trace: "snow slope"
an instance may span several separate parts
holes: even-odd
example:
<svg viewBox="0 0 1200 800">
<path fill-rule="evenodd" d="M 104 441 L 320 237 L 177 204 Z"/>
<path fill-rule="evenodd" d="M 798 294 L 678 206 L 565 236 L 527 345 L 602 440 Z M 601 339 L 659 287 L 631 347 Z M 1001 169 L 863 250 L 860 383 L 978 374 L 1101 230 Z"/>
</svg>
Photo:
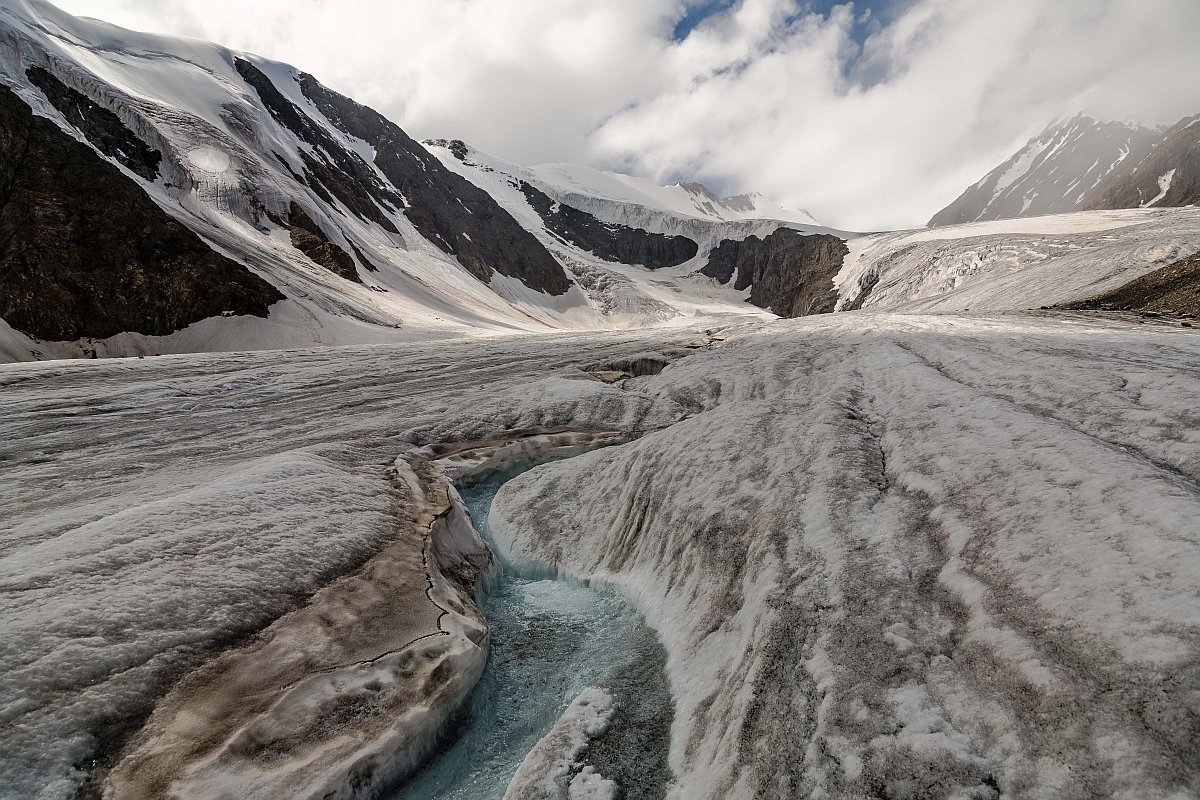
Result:
<svg viewBox="0 0 1200 800">
<path fill-rule="evenodd" d="M 639 605 L 665 642 L 676 711 L 670 746 L 676 797 L 851 796 L 920 790 L 927 797 L 1041 797 L 1088 796 L 1150 799 L 1196 795 L 1197 576 L 1200 572 L 1200 445 L 1194 399 L 1200 388 L 1200 339 L 1195 331 L 1160 324 L 1132 325 L 1079 314 L 966 316 L 854 314 L 735 326 L 708 352 L 678 348 L 698 332 L 577 333 L 487 340 L 0 366 L 0 617 L 0 797 L 62 799 L 115 763 L 122 781 L 138 773 L 117 751 L 129 739 L 169 747 L 231 728 L 270 736 L 217 738 L 222 758 L 184 759 L 160 774 L 215 791 L 235 775 L 250 797 L 302 797 L 369 787 L 372 773 L 354 765 L 373 758 L 381 778 L 422 747 L 418 708 L 396 711 L 390 673 L 371 665 L 381 643 L 438 632 L 419 552 L 387 555 L 422 538 L 396 535 L 426 512 L 415 487 L 431 477 L 395 469 L 481 441 L 497 445 L 538 431 L 607 431 L 640 439 L 533 469 L 500 492 L 491 525 L 506 554 L 613 584 Z M 607 386 L 585 373 L 651 351 L 672 362 L 660 373 Z M 260 713 L 263 694 L 234 690 L 279 675 L 292 700 Z M 174 713 L 232 693 L 232 717 Z M 451 524 L 432 540 L 460 552 L 469 538 Z M 315 724 L 311 710 L 340 697 L 353 704 Z M 385 590 L 412 592 L 381 611 L 366 601 Z M 148 714 L 172 738 L 138 740 Z M 369 709 L 387 708 L 403 726 L 381 728 Z M 465 681 L 470 660 L 449 671 Z"/>
<path fill-rule="evenodd" d="M 807 226 L 819 225 L 807 211 L 782 208 L 766 203 L 760 195 L 754 193 L 720 198 L 700 183 L 688 183 L 660 186 L 650 180 L 573 164 L 554 163 L 535 166 L 530 170 L 536 177 L 540 186 L 551 191 L 566 203 L 573 197 L 639 206 L 683 217 L 695 217 L 712 221 L 767 219 Z"/>
<path fill-rule="evenodd" d="M 301 87 L 298 69 L 200 41 L 131 32 L 98 21 L 71 17 L 41 0 L 12 0 L 0 8 L 0 79 L 37 113 L 54 121 L 70 136 L 86 141 L 27 76 L 30 67 L 43 68 L 64 85 L 117 114 L 133 134 L 162 154 L 159 176 L 151 181 L 104 155 L 170 214 L 193 230 L 218 251 L 251 268 L 287 296 L 265 318 L 211 318 L 164 338 L 131 333 L 100 341 L 42 343 L 6 328 L 0 336 L 0 354 L 7 358 L 113 355 L 396 341 L 565 329 L 597 329 L 685 322 L 698 313 L 746 313 L 745 305 L 736 293 L 704 290 L 699 297 L 653 288 L 644 270 L 608 271 L 583 282 L 571 280 L 564 295 L 541 292 L 527 280 L 492 271 L 484 278 L 465 268 L 456 255 L 471 237 L 450 245 L 414 226 L 406 209 L 383 207 L 378 192 L 400 194 L 376 159 L 376 149 L 324 113 Z M 353 262 L 360 282 L 346 280 L 314 263 L 293 246 L 279 220 L 286 220 L 291 202 L 299 203 L 333 244 Z M 291 123 L 244 77 L 242 62 L 261 73 L 301 122 Z M 348 188 L 332 188 L 340 173 L 350 161 L 360 165 Z M 621 285 L 621 298 L 588 292 L 599 283 Z M 726 209 L 726 214 L 749 213 L 750 201 Z M 415 142 L 417 160 L 429 155 Z M 382 188 L 371 195 L 363 180 Z"/>
</svg>

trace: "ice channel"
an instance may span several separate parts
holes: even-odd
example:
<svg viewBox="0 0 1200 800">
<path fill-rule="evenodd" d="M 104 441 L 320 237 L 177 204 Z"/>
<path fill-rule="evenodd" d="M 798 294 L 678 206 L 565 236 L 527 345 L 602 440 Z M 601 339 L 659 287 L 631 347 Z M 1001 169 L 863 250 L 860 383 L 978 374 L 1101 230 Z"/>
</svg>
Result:
<svg viewBox="0 0 1200 800">
<path fill-rule="evenodd" d="M 600 685 L 616 698 L 618 708 L 608 732 L 591 744 L 582 760 L 621 788 L 621 797 L 651 800 L 664 796 L 670 773 L 666 758 L 673 708 L 665 676 L 665 651 L 636 609 L 609 588 L 532 574 L 502 563 L 500 575 L 482 604 L 490 627 L 491 649 L 488 664 L 459 725 L 448 734 L 446 747 L 433 760 L 390 795 L 391 800 L 500 800 L 525 756 L 582 690 Z M 499 488 L 524 469 L 489 476 L 474 485 L 460 487 L 461 495 L 479 532 L 495 550 L 488 524 L 489 510 Z"/>
</svg>

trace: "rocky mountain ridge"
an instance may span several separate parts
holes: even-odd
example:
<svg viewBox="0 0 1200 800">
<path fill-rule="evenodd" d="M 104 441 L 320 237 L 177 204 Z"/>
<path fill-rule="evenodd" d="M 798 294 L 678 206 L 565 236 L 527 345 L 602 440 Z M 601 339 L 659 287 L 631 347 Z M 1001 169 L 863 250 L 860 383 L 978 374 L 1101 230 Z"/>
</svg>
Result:
<svg viewBox="0 0 1200 800">
<path fill-rule="evenodd" d="M 915 302 L 957 308 L 964 292 L 989 308 L 1025 307 L 1026 270 L 1084 270 L 1032 304 L 1075 300 L 1088 281 L 1130 279 L 1192 251 L 1194 218 L 1155 219 L 1159 201 L 1114 242 L 1103 216 L 1049 225 L 1062 238 L 1008 254 L 978 241 L 972 227 L 951 228 L 914 248 L 892 249 L 909 235 L 863 236 L 818 225 L 806 212 L 771 206 L 756 195 L 721 197 L 696 182 L 659 186 L 652 181 L 567 163 L 517 166 L 452 139 L 417 142 L 384 116 L 328 89 L 303 70 L 205 42 L 131 32 L 66 14 L 41 0 L 9 0 L 0 11 L 0 82 L 46 131 L 44 141 L 72 141 L 79 168 L 66 176 L 43 170 L 40 184 L 19 183 L 20 202 L 3 211 L 12 236 L 0 258 L 0 360 L 133 355 L 417 341 L 556 330 L 630 329 L 874 307 L 905 308 Z M 1171 141 L 1145 156 L 1172 181 L 1146 180 L 1168 203 L 1185 200 L 1195 173 L 1168 163 L 1189 156 L 1189 138 L 1198 128 L 1180 123 Z M 1070 255 L 1079 248 L 1100 250 L 1121 261 L 1080 266 Z M 18 138 L 10 137 L 9 167 L 19 164 Z M 1140 240 L 1157 232 L 1169 238 L 1148 250 Z M 1006 229 L 977 232 L 988 237 L 1015 233 Z M 118 237 L 95 259 L 94 248 Z M 110 194 L 126 204 L 105 205 Z"/>
<path fill-rule="evenodd" d="M 930 219 L 930 227 L 1087 210 L 1188 206 L 1200 201 L 1200 115 L 1189 117 L 1168 128 L 1154 129 L 1126 122 L 1101 122 L 1083 114 L 1051 125 Z"/>
<path fill-rule="evenodd" d="M 145 195 L 147 218 L 178 225 L 196 235 L 197 258 L 235 263 L 259 289 L 237 302 L 210 291 L 165 259 L 157 267 L 175 291 L 155 302 L 129 302 L 112 326 L 85 323 L 79 304 L 61 299 L 81 292 L 65 264 L 87 264 L 86 244 L 43 268 L 34 294 L 23 284 L 18 261 L 0 259 L 0 289 L 56 323 L 36 326 L 14 311 L 0 320 L 0 354 L 18 358 L 89 354 L 110 355 L 396 341 L 528 331 L 680 324 L 697 315 L 756 315 L 740 291 L 726 290 L 699 273 L 705 255 L 723 240 L 768 235 L 783 225 L 815 226 L 806 214 L 768 207 L 752 194 L 723 199 L 696 183 L 661 188 L 648 181 L 565 164 L 531 169 L 525 190 L 512 198 L 464 169 L 440 147 L 422 145 L 381 115 L 331 90 L 303 70 L 209 43 L 126 31 L 95 20 L 77 19 L 40 0 L 13 0 L 0 9 L 0 82 L 16 101 L 85 148 L 77 153 L 110 179 Z M 131 225 L 77 194 L 67 180 L 36 187 L 45 201 L 100 227 L 124 231 L 134 246 L 150 250 L 168 235 L 163 227 Z M 108 278 L 136 284 L 145 276 L 132 270 Z M 614 220 L 598 209 L 632 217 Z M 568 189 L 577 202 L 563 203 Z"/>
</svg>

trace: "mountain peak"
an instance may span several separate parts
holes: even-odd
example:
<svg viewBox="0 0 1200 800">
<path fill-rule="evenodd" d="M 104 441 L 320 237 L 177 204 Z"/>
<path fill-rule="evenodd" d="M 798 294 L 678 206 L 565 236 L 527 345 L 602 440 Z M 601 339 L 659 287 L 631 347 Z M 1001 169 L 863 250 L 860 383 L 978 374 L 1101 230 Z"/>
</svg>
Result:
<svg viewBox="0 0 1200 800">
<path fill-rule="evenodd" d="M 1156 131 L 1136 123 L 1097 120 L 1091 114 L 1081 113 L 1072 117 L 1056 120 L 1004 162 L 996 167 L 930 220 L 930 226 L 1077 211 L 1091 206 L 1094 191 L 1112 175 L 1130 169 L 1149 153 L 1161 135 Z"/>
</svg>

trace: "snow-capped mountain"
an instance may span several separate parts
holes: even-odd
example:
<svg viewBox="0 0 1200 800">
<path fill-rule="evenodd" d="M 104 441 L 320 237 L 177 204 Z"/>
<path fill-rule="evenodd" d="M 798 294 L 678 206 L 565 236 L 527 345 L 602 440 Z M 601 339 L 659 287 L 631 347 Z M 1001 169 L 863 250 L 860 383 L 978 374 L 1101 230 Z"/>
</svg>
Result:
<svg viewBox="0 0 1200 800">
<path fill-rule="evenodd" d="M 50 353 L 55 341 L 74 340 L 113 352 L 154 352 L 417 339 L 474 330 L 502 330 L 554 324 L 558 308 L 587 308 L 586 296 L 538 241 L 477 188 L 445 169 L 424 148 L 377 114 L 329 91 L 301 71 L 204 42 L 134 33 L 92 20 L 76 19 L 43 2 L 16 0 L 0 9 L 0 74 L 6 118 L 6 168 L 21 178 L 12 185 L 3 223 L 17 233 L 6 241 L 2 318 L 17 332 L 3 338 Z M 201 253 L 228 274 L 204 270 L 199 283 L 185 269 Z M 120 233 L 130 254 L 98 246 L 105 232 Z"/>
<path fill-rule="evenodd" d="M 1104 179 L 1090 194 L 1088 207 L 1095 209 L 1148 207 L 1163 208 L 1200 204 L 1200 114 L 1183 119 L 1167 130 L 1136 165 L 1116 171 Z"/>
<path fill-rule="evenodd" d="M 545 164 L 531 168 L 542 186 L 556 194 L 564 202 L 592 203 L 599 201 L 658 210 L 683 217 L 693 217 L 717 222 L 726 221 L 769 219 L 811 226 L 819 224 L 807 211 L 780 207 L 766 202 L 758 192 L 721 198 L 701 183 L 689 182 L 662 187 L 649 180 L 572 164 Z"/>
<path fill-rule="evenodd" d="M 0 171 L 9 176 L 0 223 L 0 359 L 150 354 L 385 342 L 551 330 L 591 330 L 684 324 L 700 318 L 811 314 L 856 307 L 864 284 L 892 268 L 859 255 L 884 252 L 852 234 L 820 226 L 804 211 L 776 208 L 753 194 L 722 198 L 698 184 L 657 185 L 651 181 L 574 165 L 517 166 L 452 139 L 418 143 L 388 119 L 325 87 L 300 69 L 204 42 L 130 32 L 98 21 L 75 18 L 39 0 L 12 0 L 0 8 Z M 1143 158 L 1139 130 L 1079 123 L 1043 139 L 986 185 L 985 194 L 1010 200 L 1044 174 L 1061 184 L 1069 153 L 1109 149 L 1086 165 L 1087 183 L 1116 193 L 1114 165 L 1147 159 L 1142 177 L 1173 204 L 1193 189 L 1194 126 L 1182 125 Z M 967 232 L 916 269 L 940 287 L 938 276 L 963 256 Z M 869 301 L 899 307 L 918 297 L 904 294 L 909 278 L 879 283 Z M 1138 257 L 1121 269 L 1150 269 L 1159 262 Z M 1015 298 L 991 294 L 990 307 L 1011 308 Z M 1073 179 L 1058 194 L 1077 191 Z"/>
<path fill-rule="evenodd" d="M 156 353 L 395 341 L 551 329 L 590 329 L 670 324 L 705 315 L 752 314 L 793 306 L 786 298 L 755 295 L 700 274 L 710 251 L 724 241 L 771 234 L 782 225 L 830 235 L 803 212 L 772 208 L 751 194 L 722 199 L 695 183 L 661 188 L 646 180 L 569 165 L 502 168 L 527 189 L 486 180 L 443 147 L 425 147 L 380 114 L 324 87 L 316 78 L 294 67 L 204 42 L 130 32 L 95 20 L 77 19 L 40 0 L 15 0 L 0 7 L 0 101 L 5 119 L 3 168 L 20 179 L 11 184 L 0 224 L 15 234 L 1 241 L 0 347 L 6 358 Z"/>
<path fill-rule="evenodd" d="M 1084 114 L 1050 126 L 931 219 L 932 226 L 1076 211 L 1086 208 L 1090 192 L 1125 163 L 1137 163 L 1149 152 L 1158 136 L 1154 131 L 1140 126 L 1116 122 L 1100 122 Z"/>
<path fill-rule="evenodd" d="M 721 197 L 699 182 L 688 182 L 661 186 L 651 180 L 576 164 L 554 163 L 525 167 L 512 164 L 480 151 L 460 140 L 432 139 L 423 143 L 464 163 L 521 176 L 558 201 L 584 209 L 607 221 L 622 224 L 634 224 L 639 210 L 662 213 L 673 217 L 718 222 L 757 220 L 771 220 L 816 228 L 819 224 L 807 211 L 780 207 L 765 201 L 760 193 L 750 193 Z"/>
<path fill-rule="evenodd" d="M 967 190 L 961 196 L 931 219 L 928 225 L 935 226 L 1079 211 L 1147 207 L 1175 207 L 1195 204 L 1200 198 L 1200 116 L 1188 118 L 1166 130 L 1155 130 L 1131 123 L 1098 121 L 1084 114 L 1052 125 Z"/>
</svg>

